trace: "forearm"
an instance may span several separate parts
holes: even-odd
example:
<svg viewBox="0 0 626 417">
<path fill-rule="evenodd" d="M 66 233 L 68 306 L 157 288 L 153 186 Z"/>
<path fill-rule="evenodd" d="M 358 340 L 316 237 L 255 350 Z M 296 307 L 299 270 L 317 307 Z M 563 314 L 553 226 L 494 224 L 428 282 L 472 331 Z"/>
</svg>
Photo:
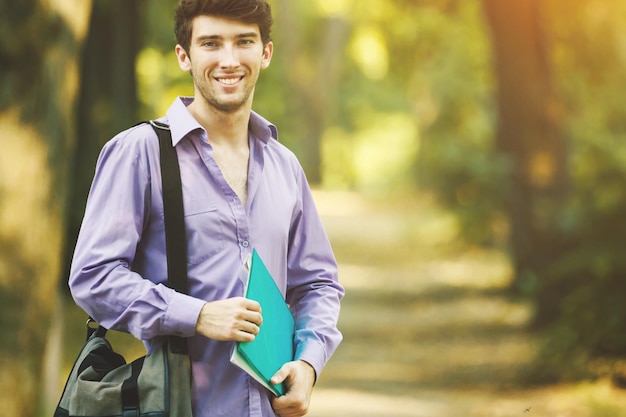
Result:
<svg viewBox="0 0 626 417">
<path fill-rule="evenodd" d="M 161 335 L 192 336 L 195 332 L 195 324 L 204 301 L 178 293 L 171 289 L 154 283 L 129 270 L 121 265 L 109 269 L 104 266 L 96 268 L 78 268 L 73 271 L 69 282 L 72 294 L 77 304 L 104 327 L 129 332 L 139 339 L 146 340 Z"/>
</svg>

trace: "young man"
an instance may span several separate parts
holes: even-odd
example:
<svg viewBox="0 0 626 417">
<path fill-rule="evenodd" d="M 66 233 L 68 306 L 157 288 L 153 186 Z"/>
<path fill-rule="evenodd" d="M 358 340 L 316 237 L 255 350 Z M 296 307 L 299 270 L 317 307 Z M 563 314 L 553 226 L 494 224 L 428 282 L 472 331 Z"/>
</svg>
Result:
<svg viewBox="0 0 626 417">
<path fill-rule="evenodd" d="M 336 262 L 313 201 L 303 170 L 293 154 L 278 142 L 276 128 L 250 109 L 259 72 L 269 66 L 274 48 L 269 36 L 272 19 L 269 5 L 263 0 L 182 0 L 176 10 L 175 31 L 178 43 L 175 50 L 181 70 L 191 73 L 194 85 L 194 98 L 178 97 L 161 121 L 169 125 L 180 164 L 187 237 L 190 295 L 180 294 L 162 285 L 166 280 L 166 260 L 158 141 L 151 126 L 144 124 L 122 132 L 105 145 L 99 158 L 73 262 L 69 286 L 78 305 L 105 327 L 128 331 L 151 347 L 161 335 L 188 336 L 193 376 L 193 408 L 195 417 L 272 416 L 290 417 L 306 415 L 314 382 L 342 338 L 336 326 L 343 290 L 337 279 Z M 235 342 L 253 340 L 263 325 L 262 311 L 257 303 L 243 298 L 244 283 L 239 274 L 242 264 L 254 248 L 258 251 L 290 306 L 296 321 L 295 360 L 284 365 L 274 377 L 273 383 L 286 382 L 289 391 L 277 398 L 229 361 Z"/>
</svg>

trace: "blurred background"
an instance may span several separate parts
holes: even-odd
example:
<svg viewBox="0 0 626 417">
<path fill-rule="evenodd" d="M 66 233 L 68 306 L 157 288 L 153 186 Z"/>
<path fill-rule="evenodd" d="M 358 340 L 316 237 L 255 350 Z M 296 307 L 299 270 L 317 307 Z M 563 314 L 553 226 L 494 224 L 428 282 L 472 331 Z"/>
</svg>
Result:
<svg viewBox="0 0 626 417">
<path fill-rule="evenodd" d="M 347 290 L 340 325 L 346 339 L 323 373 L 313 398 L 311 416 L 626 416 L 626 302 L 626 218 L 626 109 L 622 99 L 626 70 L 626 2 L 598 0 L 271 0 L 274 16 L 275 59 L 258 84 L 253 108 L 278 125 L 281 141 L 297 154 L 305 169 L 340 263 L 341 278 Z M 179 70 L 173 50 L 173 0 L 0 0 L 0 407 L 6 416 L 49 416 L 84 337 L 84 314 L 76 308 L 66 288 L 68 267 L 99 150 L 111 137 L 139 121 L 161 116 L 176 96 L 193 94 L 191 79 Z M 130 356 L 143 354 L 139 343 L 120 336 L 118 347 Z"/>
</svg>

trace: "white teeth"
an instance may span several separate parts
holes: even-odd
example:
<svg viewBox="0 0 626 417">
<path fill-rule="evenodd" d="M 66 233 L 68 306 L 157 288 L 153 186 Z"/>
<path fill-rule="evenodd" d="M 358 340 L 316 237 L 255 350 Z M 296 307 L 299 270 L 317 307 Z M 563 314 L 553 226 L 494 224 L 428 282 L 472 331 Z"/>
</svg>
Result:
<svg viewBox="0 0 626 417">
<path fill-rule="evenodd" d="M 218 79 L 220 83 L 227 85 L 232 85 L 236 84 L 239 80 L 239 78 L 222 78 Z"/>
</svg>

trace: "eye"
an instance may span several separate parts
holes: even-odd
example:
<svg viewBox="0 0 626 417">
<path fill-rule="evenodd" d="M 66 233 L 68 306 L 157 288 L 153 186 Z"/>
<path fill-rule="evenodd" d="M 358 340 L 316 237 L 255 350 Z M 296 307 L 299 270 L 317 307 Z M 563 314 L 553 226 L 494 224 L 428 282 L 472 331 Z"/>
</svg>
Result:
<svg viewBox="0 0 626 417">
<path fill-rule="evenodd" d="M 201 45 L 202 47 L 213 48 L 217 46 L 217 42 L 213 41 L 205 41 L 201 43 Z"/>
<path fill-rule="evenodd" d="M 241 45 L 250 45 L 254 44 L 254 41 L 251 39 L 243 39 L 239 41 L 240 46 Z"/>
</svg>

